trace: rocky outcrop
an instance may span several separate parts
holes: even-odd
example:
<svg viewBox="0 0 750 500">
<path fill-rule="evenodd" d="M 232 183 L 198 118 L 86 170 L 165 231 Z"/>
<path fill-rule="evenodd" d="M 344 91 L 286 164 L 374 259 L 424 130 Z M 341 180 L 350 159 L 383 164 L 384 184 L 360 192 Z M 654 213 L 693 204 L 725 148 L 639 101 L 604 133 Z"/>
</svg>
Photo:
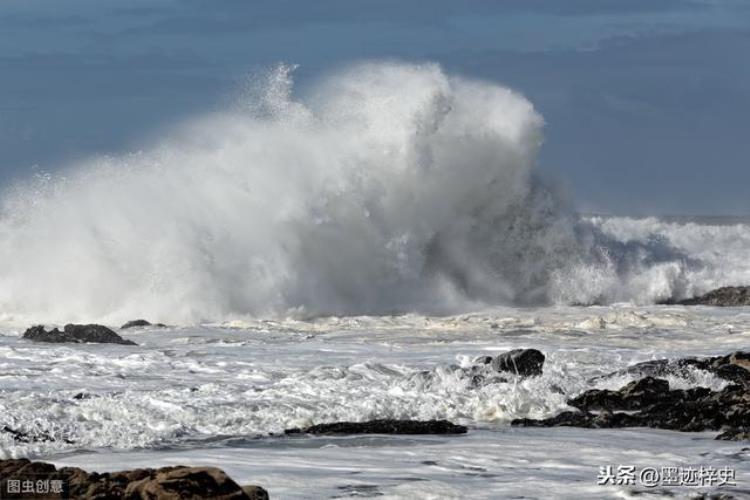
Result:
<svg viewBox="0 0 750 500">
<path fill-rule="evenodd" d="M 741 428 L 750 420 L 750 394 L 740 385 L 731 385 L 718 392 L 705 388 L 696 388 L 685 390 L 669 390 L 665 380 L 658 382 L 654 379 L 644 379 L 630 384 L 617 391 L 589 391 L 578 397 L 567 402 L 572 406 L 576 406 L 580 411 L 563 412 L 555 417 L 541 420 L 521 419 L 513 421 L 512 425 L 541 427 L 566 426 L 593 428 L 646 427 L 695 432 L 699 431 Z M 639 391 L 636 387 L 647 388 Z M 635 407 L 639 411 L 631 412 Z M 600 410 L 592 414 L 591 410 Z"/>
<path fill-rule="evenodd" d="M 484 364 L 489 364 L 496 372 L 507 372 L 516 374 L 523 377 L 541 375 L 545 357 L 543 353 L 535 349 L 515 349 L 494 357 L 488 356 L 480 357 L 475 361 Z"/>
<path fill-rule="evenodd" d="M 747 384 L 750 373 L 750 353 L 736 352 L 729 355 L 701 359 L 691 358 L 671 361 L 667 360 L 650 361 L 629 367 L 625 372 L 649 375 L 630 383 L 616 391 L 592 389 L 568 401 L 569 405 L 575 407 L 579 411 L 567 411 L 548 419 L 520 419 L 512 421 L 512 425 L 541 427 L 568 426 L 591 428 L 646 427 L 686 431 L 725 430 L 719 439 L 747 439 L 747 424 L 750 420 L 750 391 Z M 729 385 L 717 392 L 704 387 L 696 387 L 684 390 L 670 390 L 668 381 L 658 378 L 690 367 L 711 371 L 719 376 L 737 383 Z"/>
<path fill-rule="evenodd" d="M 738 351 L 728 355 L 705 358 L 686 358 L 674 360 L 662 359 L 643 362 L 631 366 L 624 370 L 617 371 L 599 378 L 607 378 L 626 374 L 655 377 L 664 377 L 670 375 L 689 378 L 690 369 L 697 369 L 710 372 L 719 377 L 732 382 L 746 385 L 750 384 L 750 352 Z"/>
<path fill-rule="evenodd" d="M 138 319 L 136 320 L 132 320 L 127 322 L 120 327 L 120 329 L 124 329 L 146 327 L 150 327 L 165 328 L 167 325 L 160 323 L 153 324 L 148 321 L 144 319 Z"/>
<path fill-rule="evenodd" d="M 703 295 L 687 299 L 677 301 L 669 302 L 670 304 L 689 305 L 702 305 L 727 307 L 750 306 L 750 286 L 729 286 L 713 290 Z"/>
<path fill-rule="evenodd" d="M 729 429 L 724 432 L 720 434 L 716 437 L 717 440 L 740 441 L 746 441 L 750 440 L 750 427 L 745 427 L 743 428 L 739 428 Z"/>
<path fill-rule="evenodd" d="M 288 435 L 299 434 L 334 435 L 367 434 L 463 434 L 467 432 L 467 427 L 454 424 L 446 420 L 431 420 L 427 421 L 382 419 L 363 422 L 339 422 L 316 425 L 301 429 L 288 429 L 283 432 Z"/>
<path fill-rule="evenodd" d="M 60 498 L 150 500 L 214 499 L 229 500 L 267 500 L 269 497 L 267 491 L 258 486 L 239 486 L 220 469 L 211 467 L 188 467 L 178 466 L 155 469 L 138 469 L 127 471 L 108 473 L 89 473 L 79 468 L 65 467 L 58 469 L 52 464 L 40 462 L 31 462 L 25 459 L 0 460 L 0 486 L 4 498 L 44 498 L 49 499 Z M 39 482 L 48 491 L 38 494 L 20 493 L 16 495 L 8 485 L 8 481 L 32 481 L 34 487 Z"/>
<path fill-rule="evenodd" d="M 58 343 L 110 343 L 126 345 L 138 345 L 132 341 L 124 339 L 112 330 L 104 326 L 95 324 L 81 325 L 67 324 L 62 332 L 56 328 L 50 331 L 45 330 L 44 326 L 40 325 L 31 327 L 24 333 L 23 338 L 29 340 L 37 342 Z"/>
</svg>

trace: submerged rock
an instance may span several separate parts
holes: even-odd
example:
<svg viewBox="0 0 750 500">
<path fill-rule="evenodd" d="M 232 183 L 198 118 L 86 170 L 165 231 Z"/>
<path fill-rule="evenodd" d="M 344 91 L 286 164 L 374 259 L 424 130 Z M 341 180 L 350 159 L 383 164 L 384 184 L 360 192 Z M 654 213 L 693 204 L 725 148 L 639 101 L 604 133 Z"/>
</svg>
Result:
<svg viewBox="0 0 750 500">
<path fill-rule="evenodd" d="M 477 359 L 476 361 L 483 364 L 490 364 L 495 371 L 514 373 L 521 376 L 534 376 L 541 375 L 545 357 L 543 353 L 535 349 L 515 349 L 499 355 L 495 357 L 485 356 Z"/>
<path fill-rule="evenodd" d="M 253 500 L 265 500 L 269 498 L 268 494 L 261 486 L 239 486 L 220 469 L 211 467 L 192 467 L 176 466 L 157 469 L 139 469 L 109 473 L 88 473 L 80 468 L 66 467 L 57 469 L 54 465 L 42 462 L 31 462 L 25 458 L 15 460 L 0 460 L 0 485 L 2 493 L 9 492 L 7 481 L 12 480 L 39 480 L 60 481 L 61 490 L 44 496 L 44 498 L 95 498 L 99 499 L 118 498 L 135 500 L 156 499 L 170 500 L 191 499 Z M 15 497 L 11 493 L 6 498 L 28 498 L 20 494 Z"/>
<path fill-rule="evenodd" d="M 288 429 L 283 432 L 288 435 L 298 434 L 335 435 L 360 434 L 463 434 L 467 432 L 467 427 L 454 424 L 446 420 L 432 420 L 426 421 L 382 419 L 363 422 L 339 422 L 316 425 L 301 429 Z"/>
<path fill-rule="evenodd" d="M 127 322 L 120 327 L 120 329 L 126 329 L 138 327 L 146 327 L 150 326 L 154 327 L 163 328 L 167 325 L 160 323 L 153 324 L 148 321 L 144 319 L 137 319 L 133 320 Z"/>
<path fill-rule="evenodd" d="M 750 306 L 750 286 L 729 286 L 713 290 L 703 295 L 670 303 L 682 305 L 703 305 L 729 307 L 746 306 Z"/>
<path fill-rule="evenodd" d="M 36 432 L 25 432 L 5 425 L 0 428 L 0 432 L 10 434 L 14 441 L 21 443 L 48 442 L 53 442 L 57 441 L 54 437 L 47 433 L 42 431 Z M 64 443 L 72 444 L 72 441 L 63 438 Z"/>
<path fill-rule="evenodd" d="M 60 343 L 110 343 L 126 345 L 138 345 L 132 341 L 124 339 L 112 330 L 104 326 L 95 324 L 81 325 L 67 324 L 62 332 L 56 328 L 50 331 L 46 331 L 43 325 L 31 326 L 24 334 L 22 338 L 37 342 Z"/>
</svg>

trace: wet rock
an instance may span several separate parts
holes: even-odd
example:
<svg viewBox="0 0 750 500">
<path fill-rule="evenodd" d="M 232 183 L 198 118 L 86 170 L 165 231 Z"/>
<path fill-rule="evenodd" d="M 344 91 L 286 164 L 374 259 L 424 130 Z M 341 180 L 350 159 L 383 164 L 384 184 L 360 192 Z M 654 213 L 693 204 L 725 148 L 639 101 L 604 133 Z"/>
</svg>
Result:
<svg viewBox="0 0 750 500">
<path fill-rule="evenodd" d="M 134 500 L 157 499 L 169 500 L 190 499 L 255 500 L 268 500 L 268 492 L 259 486 L 239 486 L 220 469 L 209 467 L 188 467 L 178 466 L 155 469 L 139 469 L 109 473 L 88 473 L 80 468 L 66 467 L 58 469 L 51 464 L 21 459 L 17 460 L 0 460 L 0 483 L 3 493 L 8 491 L 7 480 L 37 480 L 61 481 L 62 491 L 44 496 L 44 498 L 80 498 L 103 499 L 118 498 Z M 6 498 L 35 498 L 28 495 L 24 496 L 9 494 Z"/>
<path fill-rule="evenodd" d="M 62 332 L 56 328 L 50 331 L 46 331 L 42 325 L 33 326 L 24 333 L 23 338 L 29 340 L 37 342 L 60 343 L 110 343 L 126 345 L 137 345 L 132 341 L 124 339 L 113 331 L 105 326 L 95 324 L 81 325 L 67 324 Z"/>
<path fill-rule="evenodd" d="M 259 486 L 255 485 L 243 485 L 241 488 L 248 498 L 252 500 L 269 500 L 269 495 L 267 491 L 263 488 Z"/>
<path fill-rule="evenodd" d="M 7 426 L 3 426 L 1 430 L 5 433 L 10 434 L 14 441 L 22 443 L 41 442 L 48 442 L 55 440 L 49 436 L 45 434 L 41 435 L 37 437 L 33 436 L 26 432 L 21 431 Z"/>
<path fill-rule="evenodd" d="M 684 390 L 670 390 L 667 383 L 650 377 L 629 384 L 617 391 L 591 390 L 567 402 L 581 410 L 565 412 L 551 418 L 542 420 L 524 419 L 513 420 L 512 425 L 545 427 L 568 426 L 593 428 L 648 427 L 692 432 L 728 428 L 740 428 L 750 421 L 750 391 L 739 385 L 729 385 L 719 392 L 701 387 Z M 598 415 L 589 411 L 595 409 L 605 410 Z M 638 410 L 633 413 L 623 411 Z"/>
<path fill-rule="evenodd" d="M 671 303 L 682 305 L 703 305 L 729 307 L 746 306 L 750 306 L 750 286 L 730 286 L 717 289 L 700 296 L 678 301 Z"/>
<path fill-rule="evenodd" d="M 495 371 L 514 373 L 521 376 L 534 376 L 541 375 L 545 357 L 543 353 L 535 349 L 515 349 L 497 356 L 493 358 L 488 356 L 484 356 L 477 359 L 476 362 L 484 364 L 490 364 Z"/>
<path fill-rule="evenodd" d="M 120 329 L 126 329 L 140 327 L 147 327 L 149 326 L 163 328 L 167 326 L 161 323 L 153 324 L 148 321 L 144 319 L 138 319 L 132 320 L 127 322 L 120 327 Z"/>
<path fill-rule="evenodd" d="M 632 382 L 618 391 L 592 389 L 569 401 L 570 405 L 581 409 L 600 410 L 636 410 L 657 403 L 664 394 L 669 392 L 669 386 L 668 381 L 651 377 L 647 377 L 640 380 Z"/>
<path fill-rule="evenodd" d="M 43 431 L 33 432 L 26 432 L 6 426 L 0 427 L 0 431 L 11 435 L 14 441 L 21 443 L 48 442 L 54 442 L 58 440 L 51 435 Z M 62 441 L 68 444 L 73 444 L 70 440 L 63 438 Z"/>
<path fill-rule="evenodd" d="M 735 428 L 729 429 L 720 434 L 716 438 L 717 440 L 740 441 L 746 441 L 750 440 L 750 427 L 743 428 Z"/>
<path fill-rule="evenodd" d="M 697 369 L 710 372 L 719 377 L 732 382 L 746 385 L 750 385 L 750 352 L 738 351 L 728 355 L 705 358 L 686 358 L 674 360 L 662 359 L 643 362 L 592 380 L 619 376 L 625 374 L 655 377 L 663 377 L 671 375 L 690 379 L 690 370 Z"/>
<path fill-rule="evenodd" d="M 467 432 L 467 427 L 454 424 L 446 420 L 431 420 L 427 421 L 383 419 L 364 422 L 339 422 L 316 425 L 301 429 L 288 429 L 283 432 L 288 435 L 298 434 L 336 435 L 359 434 L 462 434 Z"/>
</svg>

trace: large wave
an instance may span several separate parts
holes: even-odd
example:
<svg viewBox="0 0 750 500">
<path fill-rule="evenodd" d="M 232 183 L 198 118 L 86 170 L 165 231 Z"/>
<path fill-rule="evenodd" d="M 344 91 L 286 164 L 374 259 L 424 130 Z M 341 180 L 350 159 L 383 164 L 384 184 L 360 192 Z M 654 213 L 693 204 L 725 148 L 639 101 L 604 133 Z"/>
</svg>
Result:
<svg viewBox="0 0 750 500">
<path fill-rule="evenodd" d="M 12 317 L 45 320 L 117 320 L 139 316 L 174 322 L 217 320 L 239 315 L 318 314 L 376 314 L 411 311 L 444 312 L 496 304 L 600 303 L 624 300 L 646 302 L 687 294 L 731 278 L 707 256 L 691 254 L 688 246 L 649 234 L 620 239 L 610 221 L 578 218 L 571 208 L 534 173 L 535 159 L 542 140 L 542 118 L 523 96 L 497 85 L 447 75 L 435 64 L 370 63 L 349 67 L 323 79 L 301 99 L 293 99 L 291 67 L 280 65 L 240 108 L 196 120 L 148 151 L 116 158 L 98 158 L 54 176 L 41 177 L 16 187 L 3 197 L 0 227 L 0 312 Z M 747 250 L 750 238 L 746 227 L 736 232 Z M 746 257 L 742 277 L 750 278 Z"/>
</svg>

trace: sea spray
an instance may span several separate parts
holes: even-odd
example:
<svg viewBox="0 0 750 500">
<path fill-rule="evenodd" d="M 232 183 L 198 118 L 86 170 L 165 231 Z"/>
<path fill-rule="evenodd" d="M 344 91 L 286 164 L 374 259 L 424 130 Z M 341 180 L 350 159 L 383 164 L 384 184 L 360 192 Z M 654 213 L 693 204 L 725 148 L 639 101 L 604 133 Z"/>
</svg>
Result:
<svg viewBox="0 0 750 500">
<path fill-rule="evenodd" d="M 525 98 L 502 86 L 447 75 L 435 64 L 368 63 L 356 65 L 326 76 L 303 98 L 294 98 L 291 66 L 278 66 L 241 106 L 187 123 L 147 151 L 115 158 L 99 158 L 14 187 L 3 197 L 0 227 L 0 313 L 22 321 L 120 321 L 142 316 L 178 324 L 243 316 L 377 314 L 413 311 L 446 313 L 495 304 L 597 303 L 623 300 L 647 302 L 692 292 L 689 272 L 701 273 L 700 288 L 728 278 L 712 267 L 710 256 L 691 256 L 667 238 L 621 241 L 599 221 L 581 220 L 534 173 L 543 120 Z M 740 238 L 750 239 L 746 226 Z"/>
</svg>

